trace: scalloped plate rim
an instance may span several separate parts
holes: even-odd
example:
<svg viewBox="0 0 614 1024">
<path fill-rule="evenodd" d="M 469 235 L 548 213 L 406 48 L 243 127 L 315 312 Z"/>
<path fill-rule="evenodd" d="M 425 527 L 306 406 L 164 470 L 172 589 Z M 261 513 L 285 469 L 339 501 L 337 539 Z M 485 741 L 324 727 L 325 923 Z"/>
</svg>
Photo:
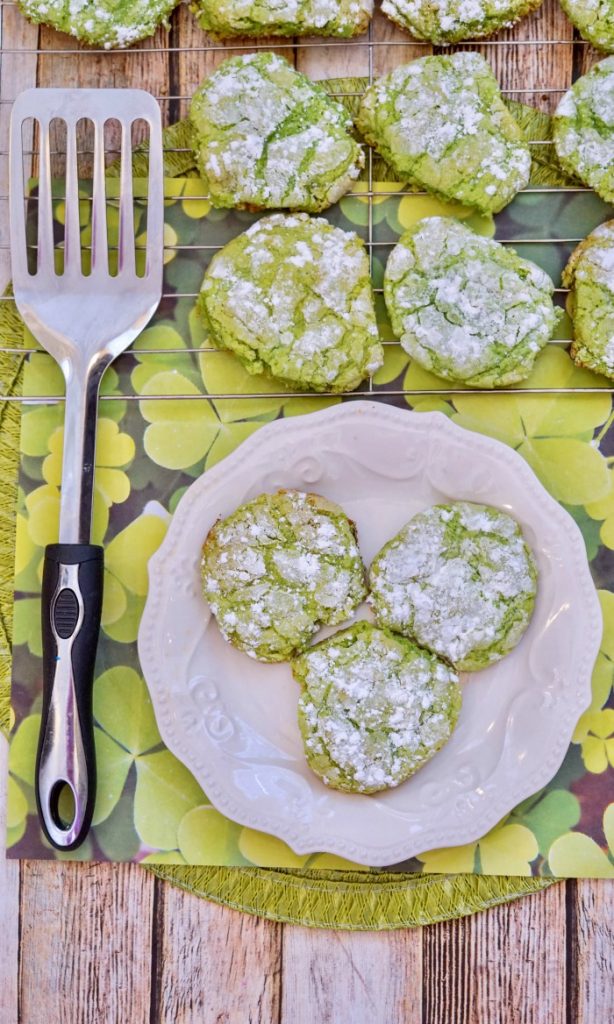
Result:
<svg viewBox="0 0 614 1024">
<path fill-rule="evenodd" d="M 329 408 L 267 423 L 229 455 L 194 481 L 178 503 L 165 538 L 148 563 L 149 587 L 138 635 L 139 657 L 161 735 L 167 747 L 193 774 L 216 809 L 241 825 L 269 833 L 284 841 L 297 854 L 331 853 L 371 867 L 386 867 L 405 860 L 429 849 L 465 845 L 483 836 L 519 803 L 546 785 L 557 772 L 565 756 L 577 721 L 590 702 L 592 669 L 600 646 L 602 631 L 601 610 L 588 565 L 582 533 L 574 520 L 546 490 L 523 458 L 511 448 L 498 440 L 457 425 L 441 412 L 418 412 L 402 409 L 384 402 L 358 399 Z M 419 423 L 432 436 L 437 432 L 469 439 L 478 450 L 497 452 L 540 502 L 547 507 L 568 540 L 579 570 L 578 588 L 590 608 L 589 627 L 583 639 L 581 684 L 576 690 L 577 699 L 561 718 L 555 749 L 546 768 L 534 772 L 508 793 L 503 804 L 482 808 L 481 813 L 459 824 L 450 823 L 444 839 L 428 840 L 434 830 L 423 831 L 424 839 L 418 842 L 411 836 L 385 846 L 354 840 L 340 839 L 288 821 L 283 816 L 274 823 L 249 805 L 237 806 L 219 783 L 214 766 L 204 768 L 186 748 L 185 737 L 177 727 L 178 716 L 165 699 L 164 675 L 149 641 L 148 633 L 154 627 L 157 601 L 163 599 L 165 566 L 171 545 L 193 506 L 200 502 L 255 451 L 298 428 L 316 430 L 319 424 L 358 416 L 384 417 L 403 429 Z"/>
</svg>

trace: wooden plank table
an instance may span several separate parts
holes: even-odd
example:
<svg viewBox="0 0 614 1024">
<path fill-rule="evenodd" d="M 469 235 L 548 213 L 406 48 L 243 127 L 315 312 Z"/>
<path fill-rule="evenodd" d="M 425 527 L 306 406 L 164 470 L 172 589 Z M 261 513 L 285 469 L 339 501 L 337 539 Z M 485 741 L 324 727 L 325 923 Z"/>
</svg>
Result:
<svg viewBox="0 0 614 1024">
<path fill-rule="evenodd" d="M 571 882 L 461 921 L 387 933 L 350 933 L 314 930 L 271 923 L 202 901 L 154 878 L 138 866 L 6 861 L 0 848 L 0 1024 L 329 1024 L 599 1024 L 614 1020 L 612 886 L 604 882 Z M 228 54 L 187 48 L 202 47 L 206 40 L 184 6 L 175 11 L 168 53 L 163 32 L 134 52 L 76 56 L 73 40 L 27 24 L 8 0 L 1 4 L 3 56 L 0 71 L 0 150 L 5 151 L 10 100 L 26 85 L 139 85 L 159 94 L 167 124 L 184 115 L 188 98 L 201 79 Z M 589 47 L 573 44 L 573 31 L 554 0 L 546 0 L 542 10 L 500 38 L 543 40 L 536 45 L 482 47 L 509 93 L 549 110 L 572 79 L 596 59 Z M 368 74 L 368 48 L 345 46 L 341 48 L 283 50 L 304 71 L 319 78 Z M 403 45 L 372 48 L 375 74 L 425 52 L 378 14 L 372 33 L 377 44 L 392 40 Z M 0 739 L 0 836 L 4 834 L 3 817 L 7 745 Z M 0 245 L 7 241 L 6 200 L 0 208 Z M 0 195 L 6 196 L 6 157 L 0 154 Z M 7 277 L 6 250 L 1 250 L 0 275 Z"/>
</svg>

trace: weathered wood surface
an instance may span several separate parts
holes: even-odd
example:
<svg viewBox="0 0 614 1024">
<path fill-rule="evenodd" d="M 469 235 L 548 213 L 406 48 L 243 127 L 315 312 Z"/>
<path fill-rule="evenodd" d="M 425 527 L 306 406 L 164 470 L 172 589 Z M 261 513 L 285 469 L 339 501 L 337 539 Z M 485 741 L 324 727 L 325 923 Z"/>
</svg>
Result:
<svg viewBox="0 0 614 1024">
<path fill-rule="evenodd" d="M 282 1024 L 564 1024 L 601 1024 L 614 1018 L 612 887 L 606 882 L 572 882 L 472 918 L 423 929 L 374 934 L 320 932 L 263 922 L 208 903 L 154 880 L 137 866 L 5 862 L 0 851 L 0 1024 Z M 4 54 L 0 71 L 0 150 L 6 150 L 9 102 L 26 85 L 141 85 L 159 94 L 167 124 L 185 114 L 192 89 L 226 54 L 201 50 L 208 42 L 185 7 L 175 12 L 169 45 L 193 49 L 180 54 L 144 53 L 165 43 L 163 32 L 131 54 L 72 54 L 73 42 L 52 32 L 29 27 L 12 4 L 1 7 L 4 48 L 63 50 L 59 55 Z M 517 98 L 550 110 L 575 75 L 598 59 L 589 47 L 572 43 L 573 33 L 555 0 L 547 0 L 541 10 L 501 38 L 562 40 L 555 46 L 481 47 L 507 91 L 534 89 L 516 93 Z M 316 78 L 369 74 L 369 47 L 283 48 L 300 69 Z M 378 14 L 372 29 L 373 42 L 394 41 L 403 45 L 371 48 L 371 65 L 375 75 L 426 52 Z M 4 803 L 6 745 L 0 740 L 0 810 Z M 0 205 L 0 245 L 7 242 L 6 199 Z M 0 196 L 6 197 L 6 159 L 0 155 Z M 7 280 L 6 250 L 0 248 L 0 274 Z"/>
<path fill-rule="evenodd" d="M 614 970 L 613 966 L 614 936 L 613 895 L 612 885 L 601 881 L 582 881 L 568 884 L 568 919 L 569 925 L 568 944 L 571 954 L 570 1015 L 568 1019 L 575 1024 L 597 1024 L 597 1021 L 614 1019 Z"/>
<path fill-rule="evenodd" d="M 560 885 L 538 895 L 466 920 L 444 923 L 423 932 L 424 984 L 423 1004 L 425 1021 L 461 1021 L 465 1024 L 492 1022 L 499 1024 L 562 1022 L 573 1019 L 566 1017 L 568 1000 L 571 996 L 566 960 L 567 942 L 565 885 Z"/>
<path fill-rule="evenodd" d="M 20 1018 L 25 1022 L 44 1022 L 49 1020 L 51 1007 L 56 1008 L 53 1017 L 60 1024 L 72 1024 L 76 1020 L 130 1022 L 134 1024 L 145 1024 L 150 1018 L 154 878 L 145 871 L 135 871 L 119 864 L 111 871 L 101 873 L 95 865 L 66 863 L 59 872 L 43 862 L 26 862 L 21 865 L 19 972 Z M 44 974 L 32 971 L 31 965 L 39 963 L 44 958 Z"/>
<path fill-rule="evenodd" d="M 4 811 L 6 798 L 7 774 L 7 743 L 0 738 L 0 1020 L 5 1024 L 17 1024 L 17 1011 L 19 995 L 18 967 L 19 961 L 19 866 L 17 862 L 8 862 L 4 857 L 5 816 Z"/>
<path fill-rule="evenodd" d="M 22 90 L 36 84 L 37 58 L 35 54 L 26 54 L 22 53 L 19 58 L 10 54 L 3 55 L 0 64 L 0 240 L 0 286 L 3 290 L 9 278 L 9 256 L 7 248 L 9 240 L 7 196 L 8 164 L 8 138 L 11 103 Z M 38 30 L 24 19 L 15 7 L 6 7 L 0 11 L 0 43 L 2 47 L 24 50 L 33 49 L 37 46 Z"/>
<path fill-rule="evenodd" d="M 40 864 L 0 865 L 0 919 L 3 941 L 0 947 L 0 1019 L 3 1024 L 191 1024 L 392 1024 L 585 1024 L 610 1021 L 614 1015 L 614 982 L 612 960 L 611 887 L 602 882 L 569 883 L 461 921 L 388 933 L 349 933 L 312 930 L 263 921 L 206 902 L 154 880 L 137 866 Z"/>
<path fill-rule="evenodd" d="M 573 29 L 558 3 L 546 2 L 531 15 L 513 28 L 496 36 L 497 40 L 518 40 L 518 45 L 504 46 L 483 44 L 477 48 L 491 64 L 506 95 L 544 110 L 552 111 L 560 99 L 563 92 L 572 81 L 574 56 Z"/>
<path fill-rule="evenodd" d="M 152 1019 L 163 1024 L 214 1024 L 218 1022 L 242 1021 L 263 1024 L 279 1020 L 282 994 L 282 926 L 249 916 L 197 899 L 190 899 L 180 890 L 159 883 L 156 905 L 156 970 L 152 979 Z"/>
<path fill-rule="evenodd" d="M 283 938 L 283 960 L 281 1021 L 285 1024 L 312 1024 L 317 1021 L 335 1024 L 379 1024 L 385 1022 L 402 1022 L 406 1024 L 420 1024 L 423 1020 L 423 946 L 421 930 L 404 930 L 383 935 L 376 933 L 359 934 L 327 931 L 313 931 L 303 928 L 285 928 Z"/>
</svg>

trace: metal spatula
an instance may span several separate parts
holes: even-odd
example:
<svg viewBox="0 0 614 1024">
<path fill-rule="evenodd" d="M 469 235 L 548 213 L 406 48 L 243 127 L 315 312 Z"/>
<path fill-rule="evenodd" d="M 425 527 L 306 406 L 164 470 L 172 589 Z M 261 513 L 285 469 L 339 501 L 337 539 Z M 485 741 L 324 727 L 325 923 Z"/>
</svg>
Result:
<svg viewBox="0 0 614 1024">
<path fill-rule="evenodd" d="M 161 299 L 163 262 L 163 166 L 160 110 L 153 97 L 144 91 L 128 89 L 30 89 L 19 96 L 12 111 L 10 165 L 10 221 L 13 288 L 18 311 L 35 337 L 58 362 L 66 380 L 66 398 L 59 543 L 45 548 L 42 596 L 43 666 L 43 709 L 36 770 L 37 803 L 44 833 L 54 846 L 65 851 L 79 846 L 90 828 L 95 796 L 95 760 L 92 715 L 92 684 L 103 589 L 103 548 L 90 544 L 95 457 L 97 403 L 101 378 L 108 364 L 140 334 Z M 132 168 L 132 124 L 138 120 L 148 123 L 150 148 L 145 272 L 136 274 Z M 40 151 L 36 269 L 30 273 L 23 192 L 23 125 L 26 118 L 38 123 Z M 109 272 L 105 167 L 105 123 L 110 119 L 121 124 L 121 158 L 117 275 Z M 94 125 L 91 245 L 91 273 L 83 273 L 82 264 L 76 125 L 85 118 Z M 64 269 L 55 273 L 50 137 L 50 124 L 58 118 L 66 126 Z M 67 786 L 72 794 L 70 814 L 61 811 L 60 798 Z"/>
</svg>

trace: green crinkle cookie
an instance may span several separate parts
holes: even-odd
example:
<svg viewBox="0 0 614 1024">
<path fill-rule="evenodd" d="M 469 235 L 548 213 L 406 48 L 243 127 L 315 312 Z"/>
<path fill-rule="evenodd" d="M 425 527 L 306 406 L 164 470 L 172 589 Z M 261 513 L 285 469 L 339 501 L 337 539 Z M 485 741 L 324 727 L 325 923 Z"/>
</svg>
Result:
<svg viewBox="0 0 614 1024">
<path fill-rule="evenodd" d="M 590 42 L 598 49 L 608 52 L 614 51 L 614 3 L 610 0 L 561 0 L 561 5 L 566 14 L 579 31 L 583 38 Z"/>
<path fill-rule="evenodd" d="M 383 364 L 383 350 L 379 341 L 366 250 L 359 236 L 303 214 L 276 214 L 262 219 L 230 242 L 213 258 L 204 279 L 197 307 L 216 344 L 234 351 L 250 374 L 268 371 L 271 375 L 300 389 L 337 392 L 353 389 Z"/>
<path fill-rule="evenodd" d="M 574 326 L 574 338 L 571 348 L 571 355 L 576 363 L 614 379 L 614 219 L 601 225 L 579 244 L 573 253 L 563 273 L 563 285 L 570 288 L 569 310 Z"/>
<path fill-rule="evenodd" d="M 410 32 L 416 38 L 430 41 L 436 44 L 443 44 L 489 36 L 504 27 L 509 27 L 541 5 L 542 0 L 383 0 L 382 11 L 393 21 Z"/>
<path fill-rule="evenodd" d="M 208 534 L 203 547 L 202 576 L 204 593 L 224 637 L 232 644 L 252 657 L 265 662 L 278 662 L 292 658 L 304 649 L 319 626 L 323 624 L 335 625 L 346 619 L 366 595 L 365 574 L 358 546 L 355 527 L 340 507 L 320 496 L 296 491 L 281 491 L 274 494 L 264 494 L 240 507 L 228 517 L 217 522 Z"/>
<path fill-rule="evenodd" d="M 422 366 L 443 379 L 483 388 L 507 386 L 529 376 L 536 356 L 549 340 L 560 314 L 552 302 L 553 283 L 545 272 L 530 261 L 520 258 L 512 248 L 480 235 L 453 218 L 431 217 L 420 221 L 404 234 L 389 256 L 384 279 L 384 295 L 393 330 L 407 353 Z"/>
<path fill-rule="evenodd" d="M 196 15 L 201 28 L 217 37 L 224 38 L 240 35 L 251 36 L 272 35 L 291 36 L 312 35 L 350 37 L 366 30 L 373 11 L 373 0 L 192 0 L 191 9 Z"/>
<path fill-rule="evenodd" d="M 36 24 L 46 24 L 59 31 L 69 34 L 86 43 L 107 49 L 128 47 L 137 42 L 154 34 L 158 26 L 162 25 L 168 28 L 170 14 L 180 0 L 43 0 L 17 0 L 18 5 L 26 17 Z"/>
<path fill-rule="evenodd" d="M 529 180 L 531 165 L 530 153 L 520 128 L 503 103 L 497 81 L 486 61 L 476 53 L 461 52 L 446 56 L 428 56 L 399 67 L 373 84 L 364 94 L 357 121 L 360 131 L 394 169 L 401 179 L 423 188 L 443 199 L 457 201 L 485 213 L 500 211 Z"/>
<path fill-rule="evenodd" d="M 537 571 L 534 559 L 515 520 L 493 507 L 461 502 L 434 506 L 415 516 L 377 555 L 370 569 L 371 599 L 379 625 L 399 632 L 454 664 L 460 670 L 477 670 L 499 660 L 517 645 L 528 626 L 533 610 L 537 587 Z"/>
<path fill-rule="evenodd" d="M 303 688 L 299 701 L 299 727 L 303 737 L 307 762 L 330 788 L 366 794 L 397 786 L 416 772 L 448 741 L 456 724 L 461 706 L 461 693 L 456 673 L 449 665 L 405 639 L 361 621 L 314 646 L 292 663 L 293 674 Z"/>
<path fill-rule="evenodd" d="M 228 59 L 201 86 L 192 100 L 190 118 L 195 131 L 195 150 L 199 171 L 208 188 L 212 204 L 217 207 L 283 208 L 319 212 L 337 201 L 350 187 L 364 165 L 363 150 L 348 132 L 353 123 L 342 105 L 331 99 L 325 90 L 294 70 L 286 60 L 273 53 L 262 52 Z"/>
<path fill-rule="evenodd" d="M 614 56 L 605 59 L 593 67 L 588 73 L 577 80 L 560 102 L 554 114 L 553 133 L 557 155 L 564 170 L 580 179 L 592 188 L 607 202 L 614 202 Z"/>
</svg>

